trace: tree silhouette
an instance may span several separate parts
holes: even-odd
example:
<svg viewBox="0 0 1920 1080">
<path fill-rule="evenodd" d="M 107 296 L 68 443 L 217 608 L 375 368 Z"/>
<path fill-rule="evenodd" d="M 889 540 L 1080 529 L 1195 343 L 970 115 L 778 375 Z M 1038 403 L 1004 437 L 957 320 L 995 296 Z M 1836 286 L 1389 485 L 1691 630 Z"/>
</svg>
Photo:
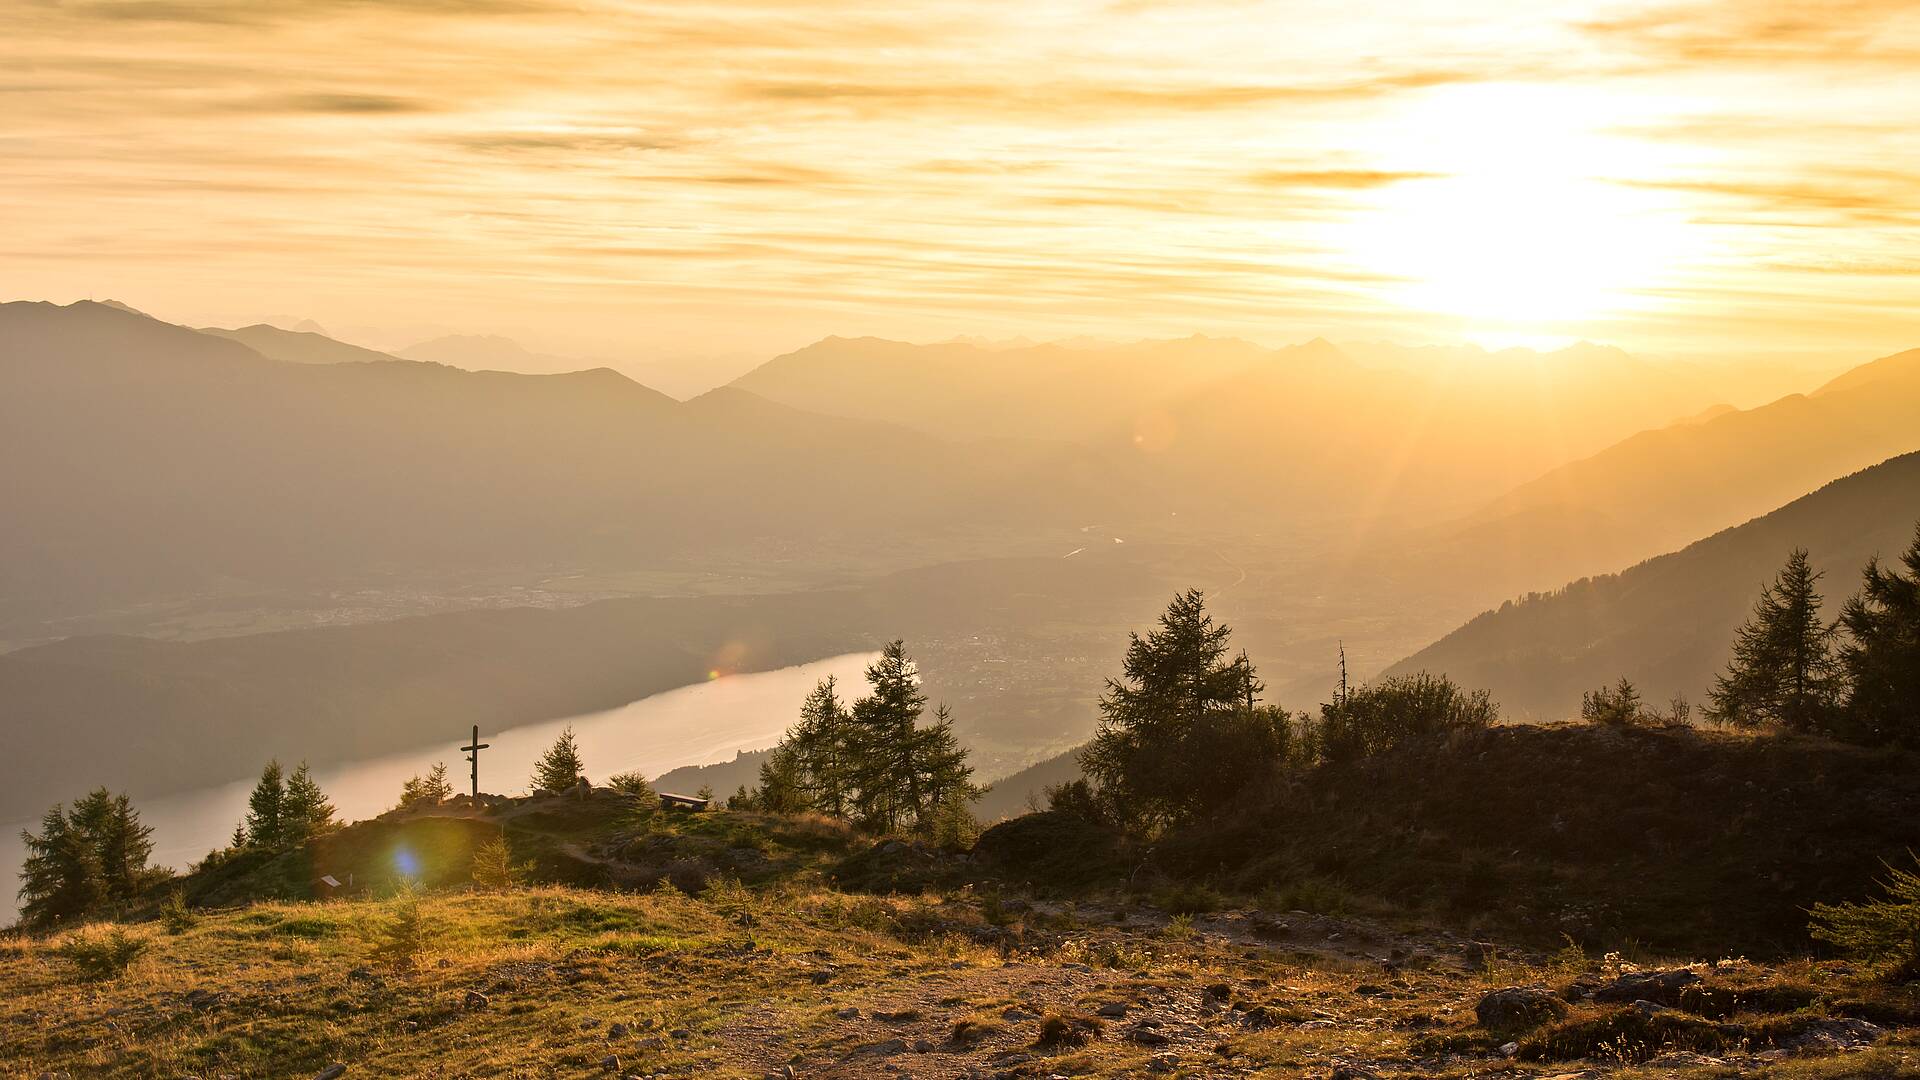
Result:
<svg viewBox="0 0 1920 1080">
<path fill-rule="evenodd" d="M 1747 727 L 1774 725 L 1802 733 L 1829 729 L 1841 686 L 1833 651 L 1834 628 L 1818 617 L 1822 601 L 1816 587 L 1821 574 L 1811 568 L 1806 549 L 1795 549 L 1773 582 L 1763 588 L 1751 617 L 1737 630 L 1727 671 L 1717 677 L 1710 695 L 1708 714 L 1713 720 Z"/>
<path fill-rule="evenodd" d="M 1849 637 L 1839 656 L 1850 685 L 1843 722 L 1845 736 L 1863 742 L 1920 745 L 1920 529 L 1917 525 L 1913 542 L 1900 561 L 1906 572 L 1882 566 L 1878 558 L 1870 560 L 1863 572 L 1862 591 L 1847 602 L 1839 620 Z"/>
<path fill-rule="evenodd" d="M 573 731 L 570 726 L 563 730 L 554 743 L 536 765 L 532 781 L 534 788 L 558 792 L 574 787 L 585 778 L 584 766 Z"/>
</svg>

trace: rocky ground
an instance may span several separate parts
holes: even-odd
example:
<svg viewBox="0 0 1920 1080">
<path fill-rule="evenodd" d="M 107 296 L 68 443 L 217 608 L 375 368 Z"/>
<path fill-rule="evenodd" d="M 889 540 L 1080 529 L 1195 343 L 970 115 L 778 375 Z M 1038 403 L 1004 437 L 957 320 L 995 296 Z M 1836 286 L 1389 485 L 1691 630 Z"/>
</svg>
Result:
<svg viewBox="0 0 1920 1080">
<path fill-rule="evenodd" d="M 751 890 L 720 881 L 692 897 L 668 884 L 637 894 L 543 887 L 324 903 L 276 903 L 41 939 L 10 938 L 0 952 L 0 1068 L 20 1077 L 807 1077 L 1301 1076 L 1305 1077 L 1920 1076 L 1920 997 L 1834 962 L 1761 965 L 1736 959 L 1532 954 L 1417 926 L 1300 911 L 1229 910 L 1178 915 L 1127 901 L 1044 903 L 965 890 L 889 899 L 794 884 Z M 116 932 L 139 943 L 123 972 L 82 966 Z"/>
</svg>

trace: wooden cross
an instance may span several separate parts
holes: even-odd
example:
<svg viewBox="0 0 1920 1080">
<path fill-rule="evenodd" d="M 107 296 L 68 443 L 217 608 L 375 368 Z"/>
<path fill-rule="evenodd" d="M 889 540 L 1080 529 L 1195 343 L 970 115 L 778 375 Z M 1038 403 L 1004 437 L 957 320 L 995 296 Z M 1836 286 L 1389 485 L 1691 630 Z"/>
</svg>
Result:
<svg viewBox="0 0 1920 1080">
<path fill-rule="evenodd" d="M 471 790 L 473 799 L 477 802 L 478 792 L 478 751 L 488 748 L 490 744 L 480 743 L 478 735 L 478 726 L 473 725 L 470 745 L 460 747 L 462 751 L 467 753 L 467 759 L 471 764 Z"/>
</svg>

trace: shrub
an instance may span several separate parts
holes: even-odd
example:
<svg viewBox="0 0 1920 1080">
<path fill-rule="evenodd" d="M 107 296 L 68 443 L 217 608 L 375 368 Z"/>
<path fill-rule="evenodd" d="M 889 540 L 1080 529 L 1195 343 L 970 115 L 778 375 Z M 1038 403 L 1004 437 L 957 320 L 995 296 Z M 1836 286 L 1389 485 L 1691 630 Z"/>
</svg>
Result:
<svg viewBox="0 0 1920 1080">
<path fill-rule="evenodd" d="M 658 799 L 656 791 L 646 777 L 637 772 L 628 772 L 613 775 L 608 781 L 608 787 L 626 794 L 637 796 L 651 803 Z"/>
<path fill-rule="evenodd" d="M 971 848 L 982 830 L 963 799 L 955 798 L 941 802 L 929 816 L 920 823 L 920 829 L 930 841 L 943 850 L 951 852 L 961 852 Z"/>
<path fill-rule="evenodd" d="M 1498 710 L 1486 690 L 1467 691 L 1445 677 L 1422 672 L 1414 675 L 1394 677 L 1354 691 L 1338 702 L 1323 706 L 1317 734 L 1320 753 L 1328 760 L 1341 761 L 1385 753 L 1419 736 L 1485 729 L 1498 721 Z"/>
<path fill-rule="evenodd" d="M 1623 676 L 1613 688 L 1603 687 L 1582 694 L 1581 717 L 1587 721 L 1618 726 L 1630 725 L 1641 721 L 1645 715 L 1639 693 L 1631 682 Z"/>
<path fill-rule="evenodd" d="M 372 947 L 372 954 L 375 959 L 401 969 L 413 968 L 425 950 L 432 933 L 423 911 L 420 895 L 411 888 L 404 888 L 393 901 L 393 918 L 377 922 L 365 932 Z"/>
<path fill-rule="evenodd" d="M 510 847 L 503 835 L 482 843 L 476 848 L 473 856 L 471 873 L 473 882 L 483 888 L 504 889 L 524 881 L 535 866 L 531 860 L 517 864 L 512 862 Z"/>
<path fill-rule="evenodd" d="M 173 935 L 184 934 L 198 923 L 198 918 L 188 905 L 183 892 L 179 890 L 172 891 L 160 907 L 160 916 L 166 932 Z"/>
<path fill-rule="evenodd" d="M 75 932 L 58 946 L 54 952 L 79 968 L 83 976 L 92 979 L 103 979 L 121 975 L 148 948 L 149 942 L 117 926 L 106 930 L 88 929 Z"/>
<path fill-rule="evenodd" d="M 1888 866 L 1888 879 L 1882 883 L 1886 898 L 1859 903 L 1815 904 L 1811 910 L 1811 936 L 1885 972 L 1889 977 L 1906 982 L 1920 977 L 1920 873 Z"/>
</svg>

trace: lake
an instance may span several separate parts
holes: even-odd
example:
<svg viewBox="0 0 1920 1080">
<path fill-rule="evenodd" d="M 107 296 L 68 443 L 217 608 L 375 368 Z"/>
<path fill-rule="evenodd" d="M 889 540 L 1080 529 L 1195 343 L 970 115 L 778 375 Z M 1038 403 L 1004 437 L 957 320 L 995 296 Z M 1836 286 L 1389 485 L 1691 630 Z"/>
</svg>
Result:
<svg viewBox="0 0 1920 1080">
<path fill-rule="evenodd" d="M 680 766 L 710 764 L 731 759 L 737 751 L 770 747 L 797 718 L 801 702 L 817 681 L 831 675 L 852 693 L 878 653 L 851 653 L 772 671 L 731 675 L 653 695 L 615 709 L 480 734 L 491 747 L 481 753 L 480 790 L 503 795 L 526 792 L 534 763 L 566 726 L 574 729 L 589 776 L 599 783 L 614 774 L 632 771 L 653 777 Z M 230 783 L 142 801 L 139 806 L 143 821 L 154 829 L 154 863 L 181 870 L 227 842 L 244 813 L 255 776 Z M 468 790 L 468 766 L 457 747 L 466 744 L 466 731 L 455 722 L 444 744 L 314 771 L 342 821 L 367 819 L 396 805 L 402 782 L 444 761 L 456 793 Z M 19 831 L 38 827 L 37 821 L 0 825 L 0 864 L 16 874 L 25 854 Z M 0 926 L 13 921 L 18 901 L 10 887 L 0 897 Z"/>
</svg>

